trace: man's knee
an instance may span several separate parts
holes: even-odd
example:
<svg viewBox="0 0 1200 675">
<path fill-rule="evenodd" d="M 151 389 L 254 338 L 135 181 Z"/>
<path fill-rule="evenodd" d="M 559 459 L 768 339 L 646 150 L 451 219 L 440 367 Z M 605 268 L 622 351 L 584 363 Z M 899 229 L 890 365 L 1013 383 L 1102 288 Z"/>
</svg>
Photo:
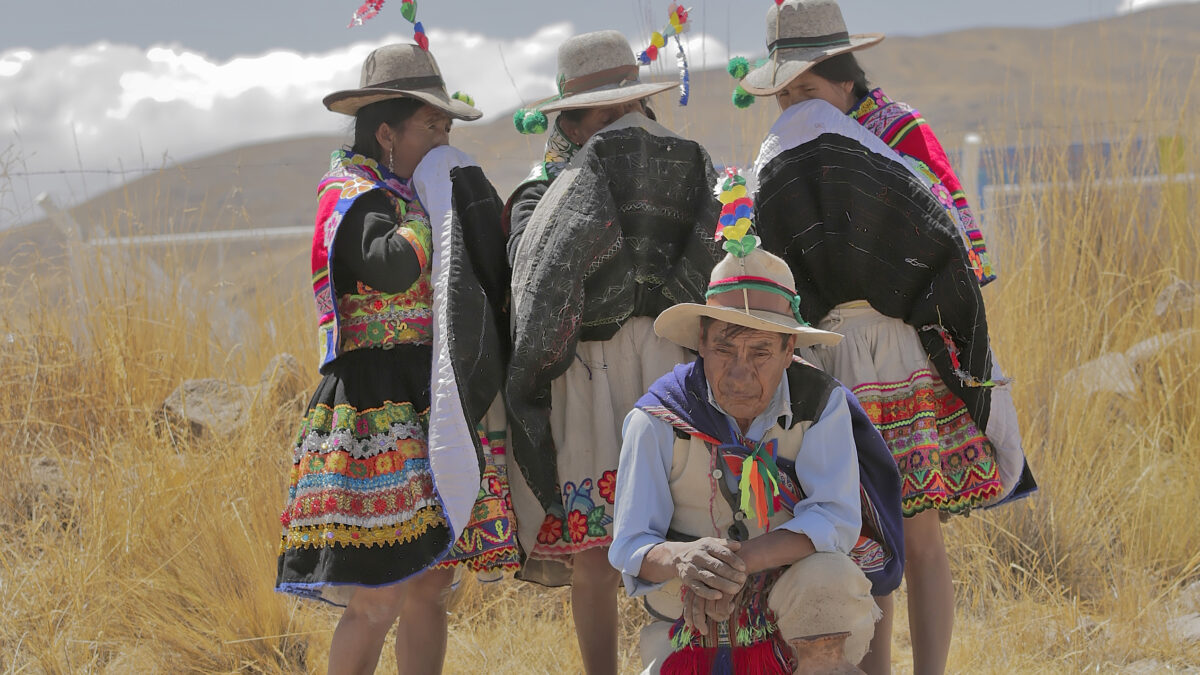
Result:
<svg viewBox="0 0 1200 675">
<path fill-rule="evenodd" d="M 783 637 L 787 640 L 830 633 L 848 632 L 852 635 L 846 640 L 845 654 L 848 661 L 858 663 L 866 653 L 880 612 L 870 593 L 871 584 L 849 557 L 839 553 L 818 553 L 809 556 L 793 565 L 779 578 L 769 596 L 769 606 L 775 613 Z"/>
</svg>

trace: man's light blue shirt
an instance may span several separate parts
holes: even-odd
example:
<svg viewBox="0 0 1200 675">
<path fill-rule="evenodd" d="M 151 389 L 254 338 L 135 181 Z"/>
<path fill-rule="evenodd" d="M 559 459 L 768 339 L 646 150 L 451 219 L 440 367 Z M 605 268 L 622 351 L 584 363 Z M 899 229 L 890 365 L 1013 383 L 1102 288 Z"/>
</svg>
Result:
<svg viewBox="0 0 1200 675">
<path fill-rule="evenodd" d="M 644 558 L 651 548 L 665 540 L 674 511 L 668 480 L 677 436 L 671 425 L 637 408 L 627 414 L 623 426 L 623 443 L 618 467 L 614 510 L 613 541 L 609 551 L 609 562 L 621 572 L 628 595 L 643 595 L 661 586 L 637 578 Z M 849 553 L 857 541 L 862 527 L 858 465 L 845 389 L 834 389 L 820 417 L 806 430 L 796 460 L 796 475 L 806 497 L 795 506 L 792 519 L 776 528 L 807 535 L 817 551 Z M 765 412 L 754 419 L 745 437 L 759 441 L 779 424 L 788 429 L 793 419 L 786 372 Z M 733 429 L 737 429 L 736 421 L 717 405 L 710 391 L 709 402 L 722 412 Z"/>
</svg>

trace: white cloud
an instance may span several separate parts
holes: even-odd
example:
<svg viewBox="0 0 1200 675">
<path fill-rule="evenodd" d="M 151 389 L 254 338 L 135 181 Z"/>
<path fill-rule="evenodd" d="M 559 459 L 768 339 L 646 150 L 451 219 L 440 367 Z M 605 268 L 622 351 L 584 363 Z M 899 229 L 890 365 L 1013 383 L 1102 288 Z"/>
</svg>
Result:
<svg viewBox="0 0 1200 675">
<path fill-rule="evenodd" d="M 358 42 L 324 54 L 278 51 L 221 61 L 178 45 L 158 45 L 147 50 L 107 42 L 39 51 L 13 50 L 0 52 L 0 134 L 16 139 L 15 148 L 0 144 L 0 157 L 19 157 L 19 166 L 6 168 L 27 173 L 66 171 L 68 175 L 18 177 L 19 186 L 0 184 L 0 227 L 38 215 L 30 196 L 49 189 L 60 204 L 71 203 L 120 184 L 122 175 L 79 174 L 78 169 L 109 171 L 148 169 L 242 145 L 293 136 L 342 133 L 348 128 L 348 118 L 328 112 L 320 103 L 325 94 L 357 85 L 362 59 L 379 44 L 410 41 L 407 35 L 393 35 L 379 42 Z M 488 119 L 554 93 L 557 46 L 572 33 L 571 23 L 545 25 L 525 38 L 504 40 L 466 31 L 430 30 L 430 39 L 449 88 L 471 94 Z M 691 35 L 687 43 L 693 68 L 727 59 L 727 50 L 718 40 Z M 675 73 L 674 50 L 668 50 L 650 72 L 659 75 Z"/>
<path fill-rule="evenodd" d="M 1126 14 L 1154 7 L 1175 4 L 1195 3 L 1200 0 L 1121 0 L 1116 10 L 1118 14 Z"/>
</svg>

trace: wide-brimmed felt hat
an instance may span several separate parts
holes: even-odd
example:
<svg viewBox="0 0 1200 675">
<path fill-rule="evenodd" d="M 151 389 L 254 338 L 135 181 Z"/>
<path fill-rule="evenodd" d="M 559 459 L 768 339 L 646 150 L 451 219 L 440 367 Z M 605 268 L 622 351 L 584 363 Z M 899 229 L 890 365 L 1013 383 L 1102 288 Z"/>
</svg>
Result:
<svg viewBox="0 0 1200 675">
<path fill-rule="evenodd" d="M 565 110 L 601 107 L 637 100 L 675 88 L 679 82 L 645 83 L 640 81 L 638 63 L 630 44 L 620 32 L 610 30 L 587 33 L 569 38 L 558 49 L 557 95 L 528 107 L 545 113 Z"/>
<path fill-rule="evenodd" d="M 449 96 L 439 68 L 431 53 L 414 44 L 394 44 L 381 47 L 371 52 L 363 63 L 359 88 L 334 92 L 324 98 L 323 103 L 329 110 L 353 116 L 363 107 L 372 103 L 397 98 L 412 98 L 430 105 L 457 119 L 470 121 L 480 118 L 483 114 L 471 105 Z"/>
<path fill-rule="evenodd" d="M 765 64 L 749 72 L 740 82 L 746 92 L 758 96 L 774 95 L 784 88 L 794 79 L 821 61 L 837 55 L 871 47 L 885 39 L 883 34 L 849 35 L 841 11 L 835 0 L 787 0 L 779 5 L 772 4 L 767 13 L 767 44 L 769 56 Z"/>
<path fill-rule="evenodd" d="M 785 262 L 778 257 L 760 249 L 755 249 L 743 257 L 728 255 L 715 266 L 711 274 L 706 304 L 686 303 L 673 306 L 662 312 L 653 324 L 657 335 L 689 349 L 698 351 L 702 317 L 744 326 L 751 329 L 797 336 L 796 348 L 819 344 L 832 345 L 843 340 L 840 334 L 812 328 L 800 316 L 793 275 Z"/>
</svg>

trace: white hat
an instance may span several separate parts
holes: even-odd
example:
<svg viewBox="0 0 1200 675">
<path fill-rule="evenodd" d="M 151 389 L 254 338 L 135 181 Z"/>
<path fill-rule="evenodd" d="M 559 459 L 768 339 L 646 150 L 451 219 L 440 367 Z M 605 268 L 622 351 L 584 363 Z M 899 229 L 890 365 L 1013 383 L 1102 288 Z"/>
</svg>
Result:
<svg viewBox="0 0 1200 675">
<path fill-rule="evenodd" d="M 698 350 L 702 316 L 758 330 L 797 336 L 796 348 L 818 344 L 833 345 L 843 340 L 840 334 L 813 328 L 803 321 L 798 308 L 800 301 L 795 292 L 794 278 L 786 263 L 777 256 L 757 248 L 742 258 L 729 254 L 712 270 L 706 304 L 686 303 L 673 306 L 662 312 L 653 324 L 657 335 L 691 350 Z"/>
<path fill-rule="evenodd" d="M 334 92 L 324 98 L 323 103 L 329 110 L 353 116 L 363 107 L 372 103 L 397 98 L 411 98 L 421 101 L 441 110 L 454 118 L 468 121 L 478 119 L 483 114 L 471 105 L 449 96 L 439 68 L 432 54 L 416 45 L 406 44 L 394 44 L 378 48 L 370 53 L 363 64 L 359 88 Z"/>
<path fill-rule="evenodd" d="M 885 39 L 882 34 L 849 35 L 840 8 L 834 0 L 787 0 L 779 5 L 772 4 L 767 13 L 767 34 L 769 57 L 765 64 L 749 72 L 740 82 L 746 92 L 758 96 L 773 95 L 785 88 L 791 81 L 808 70 L 817 63 L 837 55 L 871 47 Z"/>
</svg>

